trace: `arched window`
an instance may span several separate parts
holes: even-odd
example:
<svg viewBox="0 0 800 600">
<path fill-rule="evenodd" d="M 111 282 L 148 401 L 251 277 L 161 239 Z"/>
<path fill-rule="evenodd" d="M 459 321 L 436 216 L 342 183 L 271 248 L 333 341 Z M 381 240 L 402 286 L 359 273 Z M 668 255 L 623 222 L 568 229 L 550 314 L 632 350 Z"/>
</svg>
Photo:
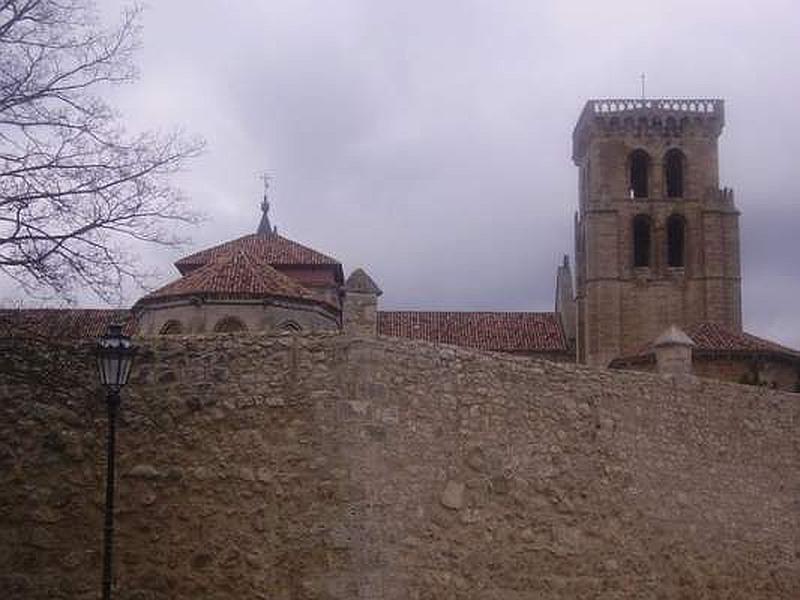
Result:
<svg viewBox="0 0 800 600">
<path fill-rule="evenodd" d="M 183 333 L 183 327 L 179 320 L 169 320 L 162 326 L 159 333 L 162 335 L 174 335 Z"/>
<path fill-rule="evenodd" d="M 685 156 L 679 149 L 671 149 L 666 153 L 664 161 L 664 173 L 666 185 L 666 196 L 672 198 L 679 198 L 683 197 L 684 191 L 684 176 Z"/>
<path fill-rule="evenodd" d="M 629 160 L 629 187 L 632 198 L 646 198 L 649 194 L 649 177 L 650 157 L 644 150 L 638 149 L 631 153 Z"/>
<path fill-rule="evenodd" d="M 294 321 L 285 321 L 278 326 L 278 331 L 281 333 L 298 333 L 304 329 Z"/>
<path fill-rule="evenodd" d="M 221 333 L 228 333 L 242 331 L 246 331 L 246 326 L 240 319 L 230 316 L 226 316 L 217 322 L 214 328 L 214 332 Z"/>
<path fill-rule="evenodd" d="M 651 222 L 649 217 L 645 215 L 637 215 L 633 220 L 633 261 L 634 267 L 646 267 L 650 266 L 651 247 Z"/>
<path fill-rule="evenodd" d="M 667 222 L 667 262 L 669 267 L 684 267 L 685 263 L 685 233 L 686 225 L 684 217 L 680 215 L 671 215 Z"/>
</svg>

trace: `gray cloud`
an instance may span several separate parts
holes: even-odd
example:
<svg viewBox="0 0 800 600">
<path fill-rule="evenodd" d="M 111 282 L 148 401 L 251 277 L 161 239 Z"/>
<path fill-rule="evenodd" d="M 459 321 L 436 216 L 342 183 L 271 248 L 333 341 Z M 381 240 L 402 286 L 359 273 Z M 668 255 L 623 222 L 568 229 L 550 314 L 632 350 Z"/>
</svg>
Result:
<svg viewBox="0 0 800 600">
<path fill-rule="evenodd" d="M 796 157 L 800 155 L 797 108 L 800 7 L 794 0 L 702 2 L 578 1 L 459 2 L 279 1 L 252 3 L 174 0 L 152 4 L 145 16 L 140 83 L 117 92 L 117 103 L 134 129 L 179 124 L 208 138 L 209 152 L 181 177 L 182 186 L 210 220 L 192 233 L 196 248 L 253 231 L 258 221 L 259 172 L 267 168 L 273 175 L 273 220 L 285 234 L 341 258 L 348 269 L 364 265 L 383 287 L 385 307 L 477 309 L 552 309 L 555 268 L 562 254 L 572 252 L 572 214 L 576 205 L 576 174 L 570 159 L 571 132 L 584 101 L 591 96 L 638 96 L 640 72 L 647 72 L 648 96 L 723 96 L 727 102 L 727 126 L 721 141 L 722 182 L 735 188 L 742 217 L 745 320 L 750 330 L 800 347 L 800 322 L 792 300 L 799 292 L 797 213 Z M 161 268 L 167 280 L 175 253 L 144 251 L 143 260 Z M 103 9 L 111 16 L 118 5 L 108 0 Z"/>
</svg>

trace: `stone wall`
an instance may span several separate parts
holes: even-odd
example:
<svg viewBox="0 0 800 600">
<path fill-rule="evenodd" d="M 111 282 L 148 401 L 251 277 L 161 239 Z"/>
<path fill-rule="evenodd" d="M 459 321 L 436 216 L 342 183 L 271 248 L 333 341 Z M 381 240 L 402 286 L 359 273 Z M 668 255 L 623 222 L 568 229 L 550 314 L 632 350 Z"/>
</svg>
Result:
<svg viewBox="0 0 800 600">
<path fill-rule="evenodd" d="M 144 339 L 133 382 L 125 391 L 119 439 L 116 599 L 196 598 L 333 599 L 587 599 L 660 598 L 793 599 L 800 596 L 798 499 L 800 495 L 800 406 L 795 395 L 686 377 L 673 379 L 650 374 L 599 370 L 411 342 L 338 336 L 271 336 L 250 334 Z M 0 584 L 6 599 L 97 598 L 100 573 L 104 417 L 88 354 L 66 349 L 40 363 L 16 349 L 3 353 L 0 386 Z M 48 377 L 20 376 L 20 368 L 50 369 Z"/>
</svg>

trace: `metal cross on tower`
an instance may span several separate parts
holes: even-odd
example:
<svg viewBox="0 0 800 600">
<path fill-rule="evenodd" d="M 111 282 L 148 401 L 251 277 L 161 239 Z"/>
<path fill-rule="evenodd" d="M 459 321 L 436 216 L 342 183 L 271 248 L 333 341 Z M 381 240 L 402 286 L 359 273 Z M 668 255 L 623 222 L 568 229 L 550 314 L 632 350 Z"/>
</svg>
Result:
<svg viewBox="0 0 800 600">
<path fill-rule="evenodd" d="M 265 172 L 260 175 L 264 185 L 263 198 L 261 205 L 262 215 L 257 231 L 258 234 L 263 235 L 267 235 L 274 232 L 270 223 L 268 214 L 270 206 L 269 204 L 268 197 L 269 184 L 271 177 Z"/>
<path fill-rule="evenodd" d="M 271 176 L 267 172 L 263 172 L 260 176 L 261 181 L 262 179 L 264 189 L 263 194 L 264 202 L 267 202 L 268 193 Z"/>
</svg>

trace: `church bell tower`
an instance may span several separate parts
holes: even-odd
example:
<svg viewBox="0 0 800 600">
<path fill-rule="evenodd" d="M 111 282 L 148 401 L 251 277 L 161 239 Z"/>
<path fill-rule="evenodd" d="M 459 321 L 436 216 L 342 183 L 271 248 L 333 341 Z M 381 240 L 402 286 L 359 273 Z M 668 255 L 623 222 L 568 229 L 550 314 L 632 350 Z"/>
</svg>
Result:
<svg viewBox="0 0 800 600">
<path fill-rule="evenodd" d="M 579 168 L 579 207 L 575 222 L 576 298 L 577 310 L 577 349 L 579 362 L 605 367 L 613 358 L 638 351 L 673 324 L 683 328 L 700 321 L 712 321 L 741 332 L 740 269 L 738 215 L 731 190 L 719 187 L 718 139 L 724 124 L 723 100 L 625 99 L 588 101 L 573 132 L 573 160 Z"/>
</svg>

